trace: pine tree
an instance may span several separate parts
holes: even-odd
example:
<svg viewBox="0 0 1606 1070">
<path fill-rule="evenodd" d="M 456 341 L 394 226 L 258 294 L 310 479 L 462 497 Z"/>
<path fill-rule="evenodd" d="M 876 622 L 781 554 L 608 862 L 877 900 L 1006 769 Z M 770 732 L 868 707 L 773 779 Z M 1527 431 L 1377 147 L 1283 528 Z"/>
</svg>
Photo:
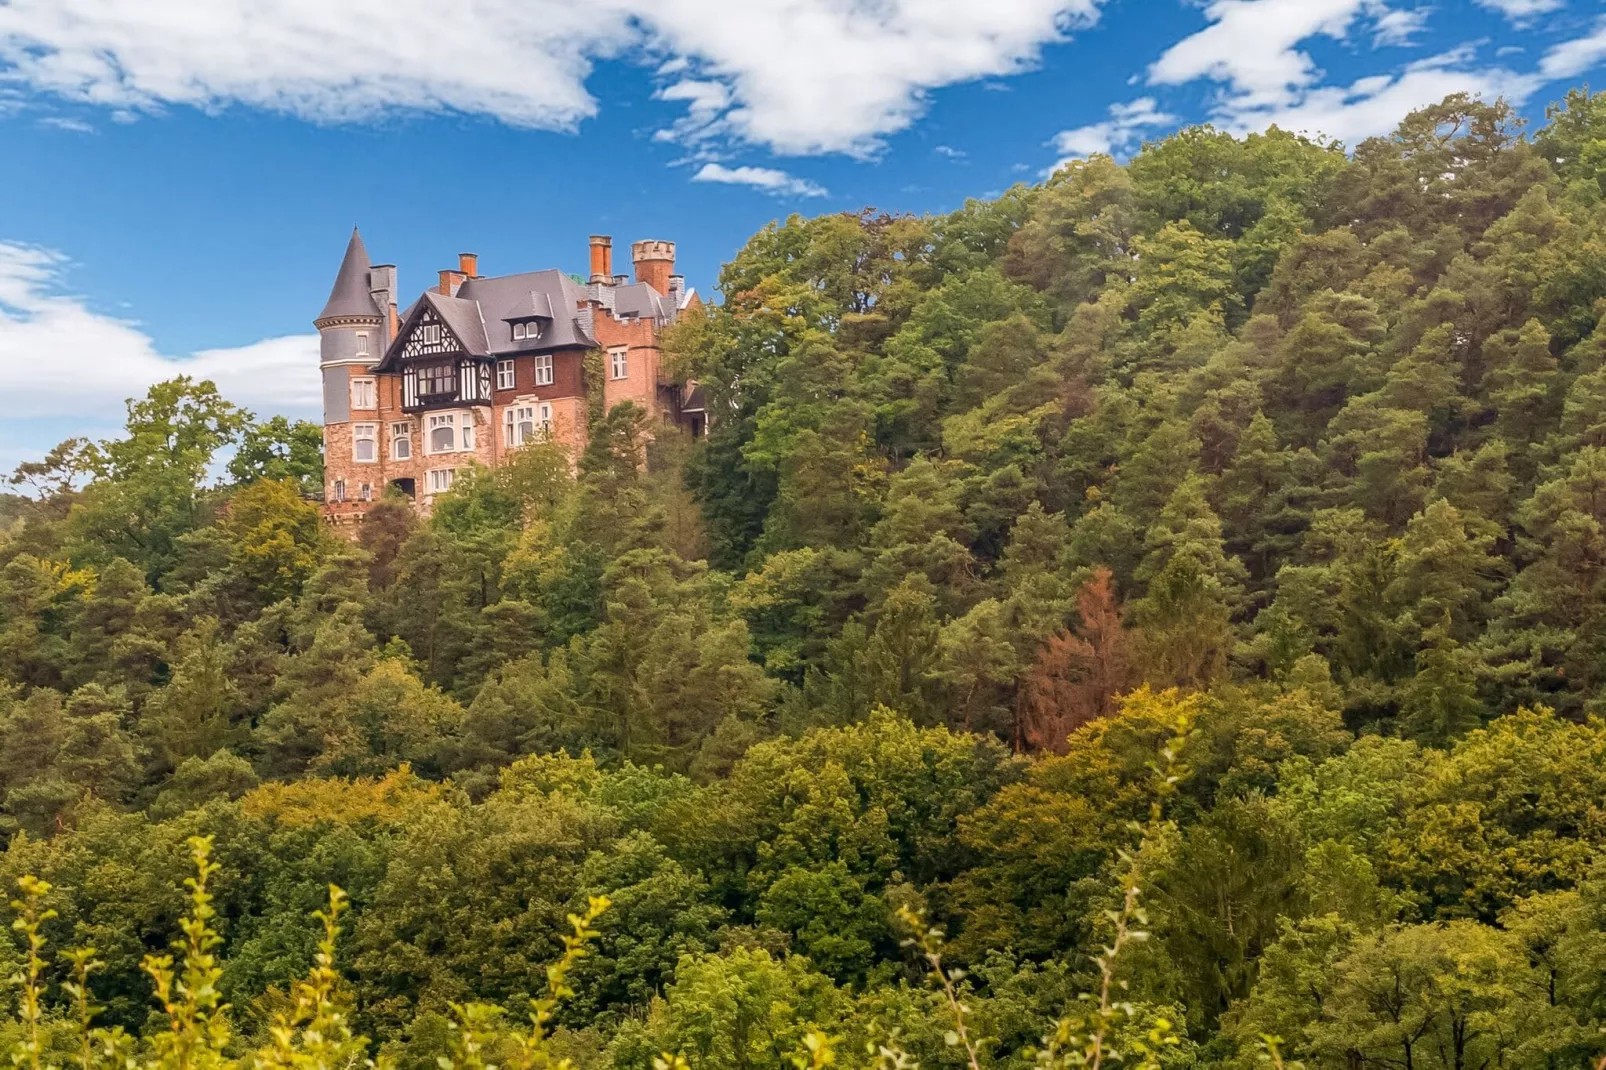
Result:
<svg viewBox="0 0 1606 1070">
<path fill-rule="evenodd" d="M 1117 699 L 1135 683 L 1128 641 L 1110 570 L 1101 568 L 1082 586 L 1077 597 L 1079 624 L 1075 629 L 1049 637 L 1043 644 L 1019 692 L 1015 745 L 1063 753 L 1070 733 L 1082 725 L 1115 713 Z"/>
</svg>

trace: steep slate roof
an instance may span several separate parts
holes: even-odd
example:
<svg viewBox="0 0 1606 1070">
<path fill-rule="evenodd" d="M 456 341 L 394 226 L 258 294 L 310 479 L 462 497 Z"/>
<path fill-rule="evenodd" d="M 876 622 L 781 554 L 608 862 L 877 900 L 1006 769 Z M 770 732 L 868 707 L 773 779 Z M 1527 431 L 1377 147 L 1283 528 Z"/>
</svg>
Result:
<svg viewBox="0 0 1606 1070">
<path fill-rule="evenodd" d="M 500 356 L 521 352 L 541 352 L 573 347 L 592 348 L 597 345 L 589 326 L 589 309 L 581 310 L 586 290 L 559 271 L 550 270 L 491 278 L 465 280 L 454 297 L 428 290 L 399 317 L 403 326 L 389 348 L 379 369 L 393 371 L 421 306 L 431 308 L 463 346 L 466 354 L 478 357 Z M 512 339 L 512 320 L 539 320 L 543 328 L 537 339 Z"/>
<path fill-rule="evenodd" d="M 579 320 L 578 309 L 586 297 L 585 290 L 561 271 L 550 269 L 497 277 L 469 279 L 458 289 L 458 299 L 477 302 L 488 343 L 488 355 L 572 347 L 592 348 L 597 344 L 590 332 Z M 541 319 L 543 329 L 537 341 L 513 340 L 510 321 L 529 317 Z"/>
<path fill-rule="evenodd" d="M 667 321 L 674 319 L 676 310 L 671 298 L 657 294 L 651 286 L 642 283 L 614 287 L 614 310 L 616 316 L 629 316 L 660 319 Z"/>
<path fill-rule="evenodd" d="M 403 325 L 381 364 L 381 370 L 392 370 L 403 349 L 420 304 L 433 309 L 471 356 L 487 357 L 579 347 L 595 348 L 589 301 L 594 289 L 556 269 L 502 276 L 470 278 L 462 283 L 454 297 L 428 290 L 399 317 Z M 616 315 L 655 319 L 670 323 L 692 298 L 691 290 L 679 298 L 662 295 L 646 284 L 636 283 L 603 288 L 601 299 Z M 540 321 L 542 329 L 537 339 L 513 339 L 512 322 L 533 319 Z"/>
<path fill-rule="evenodd" d="M 480 310 L 474 301 L 458 296 L 449 296 L 434 292 L 426 292 L 421 299 L 436 311 L 442 321 L 463 345 L 465 351 L 471 355 L 481 356 L 488 355 L 485 326 L 481 319 Z"/>
<path fill-rule="evenodd" d="M 370 289 L 371 260 L 358 231 L 354 228 L 328 301 L 314 324 L 331 319 L 351 317 L 381 318 L 381 313 L 373 299 Z"/>
</svg>

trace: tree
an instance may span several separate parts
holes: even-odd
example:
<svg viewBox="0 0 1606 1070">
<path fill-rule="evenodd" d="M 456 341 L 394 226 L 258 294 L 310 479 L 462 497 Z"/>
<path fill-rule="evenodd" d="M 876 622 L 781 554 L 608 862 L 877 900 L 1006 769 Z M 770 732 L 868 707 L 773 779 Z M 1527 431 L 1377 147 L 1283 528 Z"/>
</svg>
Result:
<svg viewBox="0 0 1606 1070">
<path fill-rule="evenodd" d="M 374 665 L 373 638 L 362 625 L 360 604 L 344 603 L 326 620 L 319 625 L 310 646 L 288 659 L 280 679 L 286 693 L 261 720 L 254 733 L 264 752 L 266 770 L 269 774 L 288 775 L 302 773 L 325 753 L 332 743 L 339 747 L 339 734 L 345 727 L 344 708 L 364 675 Z"/>
<path fill-rule="evenodd" d="M 239 485 L 262 480 L 289 482 L 302 494 L 309 496 L 322 491 L 324 483 L 322 428 L 305 420 L 292 422 L 282 415 L 276 415 L 263 422 L 249 420 L 242 429 L 235 453 L 228 466 L 229 475 Z"/>
<path fill-rule="evenodd" d="M 1019 700 L 1018 743 L 1062 753 L 1069 734 L 1082 725 L 1115 712 L 1117 699 L 1134 681 L 1128 645 L 1110 571 L 1101 567 L 1081 588 L 1076 599 L 1081 623 L 1075 632 L 1065 631 L 1049 638 L 1039 652 L 1036 663 L 1022 685 Z"/>
<path fill-rule="evenodd" d="M 1484 615 L 1483 601 L 1502 571 L 1502 563 L 1490 553 L 1494 541 L 1488 536 L 1473 533 L 1457 508 L 1442 500 L 1434 502 L 1410 520 L 1401 541 L 1398 576 L 1390 586 L 1388 596 L 1403 607 L 1406 618 L 1420 633 L 1447 620 L 1446 632 L 1461 640 L 1469 639 Z"/>
<path fill-rule="evenodd" d="M 233 493 L 218 523 L 228 543 L 229 565 L 234 580 L 253 598 L 268 603 L 297 594 L 320 562 L 325 538 L 316 506 L 302 498 L 291 483 L 262 478 Z"/>
<path fill-rule="evenodd" d="M 1323 1063 L 1374 1062 L 1448 1070 L 1498 1061 L 1513 1049 L 1530 1006 L 1524 996 L 1526 964 L 1509 936 L 1491 928 L 1462 922 L 1395 928 L 1357 941 L 1353 949 L 1333 963 L 1333 980 L 1319 1021 L 1310 1028 L 1309 1051 Z"/>
<path fill-rule="evenodd" d="M 725 954 L 686 956 L 677 967 L 676 978 L 640 1029 L 622 1034 L 611 1053 L 616 1065 L 647 1069 L 657 1052 L 685 1053 L 696 1065 L 714 1070 L 732 1070 L 781 1064 L 802 1047 L 802 1037 L 813 1029 L 832 1029 L 848 1012 L 848 1000 L 827 978 L 811 970 L 806 959 L 794 956 L 774 957 L 765 949 L 738 947 Z"/>
<path fill-rule="evenodd" d="M 1477 696 L 1471 665 L 1451 636 L 1447 619 L 1424 634 L 1425 647 L 1416 655 L 1417 671 L 1407 686 L 1402 701 L 1403 728 L 1412 737 L 1426 742 L 1444 744 L 1481 722 L 1484 709 Z"/>
<path fill-rule="evenodd" d="M 1213 1031 L 1220 1015 L 1252 989 L 1261 954 L 1278 936 L 1282 918 L 1298 918 L 1302 912 L 1301 845 L 1264 799 L 1223 801 L 1199 823 L 1189 828 L 1155 880 L 1155 899 L 1159 916 L 1156 929 L 1162 949 L 1184 978 L 1185 1001 L 1196 1024 Z"/>
<path fill-rule="evenodd" d="M 141 720 L 150 746 L 166 769 L 176 770 L 186 759 L 203 759 L 222 748 L 238 742 L 237 719 L 243 711 L 241 697 L 229 673 L 228 655 L 216 619 L 204 618 L 180 638 L 169 684 L 153 695 Z"/>
<path fill-rule="evenodd" d="M 1160 524 L 1150 531 L 1145 541 L 1148 553 L 1138 570 L 1138 580 L 1147 582 L 1147 593 L 1133 605 L 1133 618 L 1141 632 L 1140 655 L 1147 677 L 1154 683 L 1200 686 L 1224 674 L 1234 639 L 1231 620 L 1242 596 L 1243 566 L 1225 553 L 1220 522 L 1205 500 L 1203 481 L 1193 476 L 1179 485 L 1163 511 Z"/>
<path fill-rule="evenodd" d="M 869 701 L 900 712 L 922 724 L 941 723 L 940 654 L 940 636 L 931 584 L 918 574 L 908 578 L 888 595 L 864 652 Z"/>
<path fill-rule="evenodd" d="M 682 958 L 714 950 L 715 932 L 729 912 L 712 902 L 707 881 L 698 873 L 690 872 L 648 833 L 636 830 L 587 858 L 580 873 L 580 885 L 587 896 L 606 895 L 610 902 L 608 925 L 596 943 L 595 953 L 582 961 L 573 981 L 579 994 L 566 1013 L 580 1027 L 598 1024 L 599 1016 L 616 1019 L 633 1009 L 645 1010 L 660 991 L 673 981 Z"/>
<path fill-rule="evenodd" d="M 89 466 L 94 476 L 69 520 L 73 536 L 87 553 L 100 546 L 104 554 L 124 557 L 145 569 L 148 577 L 156 581 L 178 562 L 177 539 L 204 524 L 202 489 L 215 453 L 238 438 L 247 424 L 244 412 L 221 397 L 213 383 L 180 377 L 152 386 L 144 399 L 129 400 L 126 436 L 97 443 L 89 453 Z"/>
</svg>

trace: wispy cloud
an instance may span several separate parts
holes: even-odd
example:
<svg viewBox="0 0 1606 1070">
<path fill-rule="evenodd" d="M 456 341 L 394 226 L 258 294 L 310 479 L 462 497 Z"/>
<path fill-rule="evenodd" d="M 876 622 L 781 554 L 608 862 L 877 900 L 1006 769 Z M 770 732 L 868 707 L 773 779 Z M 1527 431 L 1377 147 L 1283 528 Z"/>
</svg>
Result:
<svg viewBox="0 0 1606 1070">
<path fill-rule="evenodd" d="M 1062 158 L 1056 167 L 1070 160 L 1098 154 L 1122 154 L 1136 148 L 1145 131 L 1176 125 L 1182 121 L 1179 117 L 1160 111 L 1154 98 L 1145 97 L 1126 103 L 1118 103 L 1110 106 L 1107 120 L 1060 132 L 1051 142 Z"/>
<path fill-rule="evenodd" d="M 1326 37 L 1343 41 L 1369 28 L 1375 43 L 1406 31 L 1421 9 L 1407 13 L 1392 9 L 1381 0 L 1212 0 L 1204 10 L 1210 25 L 1169 47 L 1146 73 L 1151 85 L 1178 86 L 1205 79 L 1224 86 L 1215 99 L 1209 119 L 1224 128 L 1238 133 L 1275 126 L 1298 132 L 1327 135 L 1349 144 L 1390 131 L 1407 113 L 1458 92 L 1491 100 L 1500 96 L 1519 106 L 1550 81 L 1578 76 L 1606 59 L 1606 20 L 1591 35 L 1553 46 L 1536 70 L 1523 71 L 1479 62 L 1479 47 L 1466 45 L 1398 67 L 1337 84 L 1330 83 L 1304 46 L 1311 38 Z M 1489 0 L 1486 4 L 1516 18 L 1539 13 L 1553 0 Z"/>
<path fill-rule="evenodd" d="M 1431 12 L 1429 8 L 1386 10 L 1376 17 L 1373 28 L 1373 47 L 1401 47 L 1411 45 L 1415 37 L 1426 29 Z"/>
<path fill-rule="evenodd" d="M 1542 59 L 1539 72 L 1546 78 L 1555 80 L 1573 78 L 1588 71 L 1606 59 L 1606 17 L 1597 22 L 1593 32 L 1583 37 L 1563 42 L 1551 48 Z"/>
<path fill-rule="evenodd" d="M 710 162 L 704 165 L 693 177 L 693 181 L 718 183 L 749 186 L 775 196 L 800 197 L 823 197 L 828 195 L 828 190 L 818 184 L 777 169 L 750 166 L 728 167 L 722 164 Z"/>
<path fill-rule="evenodd" d="M 1476 0 L 1479 5 L 1498 12 L 1519 25 L 1531 23 L 1536 16 L 1560 10 L 1566 6 L 1566 0 Z"/>
<path fill-rule="evenodd" d="M 37 120 L 39 125 L 68 132 L 86 134 L 95 132 L 95 128 L 91 124 L 80 119 L 60 116 L 44 116 Z"/>
</svg>

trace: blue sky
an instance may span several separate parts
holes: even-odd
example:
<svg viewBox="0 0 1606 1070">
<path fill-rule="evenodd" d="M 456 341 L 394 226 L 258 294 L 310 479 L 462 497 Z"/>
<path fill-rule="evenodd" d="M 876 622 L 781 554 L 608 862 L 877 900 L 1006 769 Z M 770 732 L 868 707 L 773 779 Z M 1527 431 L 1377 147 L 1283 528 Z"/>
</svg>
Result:
<svg viewBox="0 0 1606 1070">
<path fill-rule="evenodd" d="M 1215 0 L 589 0 L 0 0 L 0 361 L 11 389 L 0 397 L 0 471 L 72 434 L 107 435 L 118 425 L 122 399 L 170 373 L 206 374 L 252 410 L 316 418 L 316 344 L 309 323 L 324 301 L 351 225 L 359 224 L 375 260 L 398 263 L 403 291 L 416 294 L 466 249 L 492 274 L 554 266 L 585 271 L 587 234 L 675 239 L 689 284 L 709 293 L 719 267 L 756 228 L 779 216 L 864 207 L 934 213 L 1044 175 L 1059 159 L 1101 151 L 1128 154 L 1144 139 L 1202 120 L 1241 132 L 1277 124 L 1354 142 L 1386 131 L 1408 110 L 1458 90 L 1511 99 L 1528 116 L 1606 67 L 1606 15 L 1594 0 Z"/>
</svg>

